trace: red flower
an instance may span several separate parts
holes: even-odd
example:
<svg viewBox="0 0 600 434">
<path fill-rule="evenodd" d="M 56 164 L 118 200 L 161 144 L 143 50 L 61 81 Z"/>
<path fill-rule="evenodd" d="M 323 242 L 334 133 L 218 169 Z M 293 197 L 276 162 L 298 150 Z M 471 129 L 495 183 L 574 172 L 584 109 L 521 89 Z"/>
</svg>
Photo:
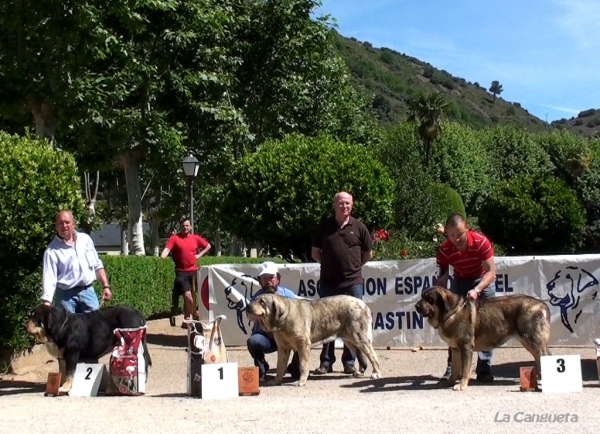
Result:
<svg viewBox="0 0 600 434">
<path fill-rule="evenodd" d="M 382 229 L 377 229 L 379 230 L 376 230 L 372 237 L 373 239 L 373 241 L 385 241 L 389 239 L 389 234 L 386 230 Z"/>
<path fill-rule="evenodd" d="M 403 256 L 403 257 L 407 255 L 407 251 L 404 249 L 402 249 L 401 252 L 401 256 Z"/>
</svg>

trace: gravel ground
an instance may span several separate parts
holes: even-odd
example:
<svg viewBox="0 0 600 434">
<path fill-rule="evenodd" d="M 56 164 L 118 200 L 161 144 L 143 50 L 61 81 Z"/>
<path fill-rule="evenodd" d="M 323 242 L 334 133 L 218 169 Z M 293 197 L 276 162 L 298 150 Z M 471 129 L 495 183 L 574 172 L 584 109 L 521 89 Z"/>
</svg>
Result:
<svg viewBox="0 0 600 434">
<path fill-rule="evenodd" d="M 597 433 L 600 422 L 600 389 L 593 348 L 551 348 L 553 354 L 581 354 L 584 384 L 583 393 L 549 394 L 519 391 L 519 366 L 531 366 L 531 356 L 523 348 L 503 348 L 495 351 L 493 361 L 496 379 L 493 385 L 479 385 L 472 381 L 467 391 L 455 392 L 449 388 L 440 389 L 435 383 L 445 367 L 446 352 L 442 350 L 425 350 L 421 351 L 377 349 L 384 376 L 382 380 L 356 379 L 341 373 L 341 362 L 334 364 L 334 373 L 323 376 L 311 376 L 303 389 L 286 384 L 276 387 L 262 387 L 259 396 L 222 401 L 207 401 L 186 397 L 186 338 L 183 329 L 168 327 L 168 321 L 159 320 L 149 323 L 149 346 L 154 364 L 150 371 L 146 397 L 103 397 L 87 398 L 42 396 L 47 372 L 57 371 L 57 366 L 42 348 L 14 363 L 15 375 L 4 375 L 0 383 L 0 433 L 61 433 L 72 431 L 89 434 L 113 432 L 141 433 L 202 432 L 243 432 L 247 433 L 359 431 L 394 433 L 405 431 L 445 433 L 466 432 L 507 432 L 524 427 L 528 432 L 561 433 Z M 527 415 L 562 415 L 567 413 L 578 421 L 558 422 L 522 422 Z M 252 366 L 252 361 L 245 349 L 229 348 L 230 359 L 242 366 Z M 318 366 L 319 349 L 314 349 L 311 355 L 311 370 Z M 276 354 L 270 354 L 267 359 L 273 369 L 276 365 Z M 510 422 L 496 422 L 506 416 L 510 417 Z M 341 350 L 336 350 L 336 355 L 341 358 Z"/>
</svg>

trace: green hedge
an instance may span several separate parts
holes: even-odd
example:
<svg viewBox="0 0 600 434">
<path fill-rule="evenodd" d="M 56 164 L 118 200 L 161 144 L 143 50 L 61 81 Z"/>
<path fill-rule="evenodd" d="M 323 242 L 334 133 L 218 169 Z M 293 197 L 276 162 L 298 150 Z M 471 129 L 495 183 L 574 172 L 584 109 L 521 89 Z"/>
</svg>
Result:
<svg viewBox="0 0 600 434">
<path fill-rule="evenodd" d="M 139 309 L 146 318 L 155 318 L 168 315 L 171 307 L 171 291 L 175 274 L 172 260 L 149 256 L 121 256 L 101 255 L 113 294 L 113 300 L 105 305 L 126 304 Z M 26 334 L 23 325 L 31 308 L 38 304 L 41 291 L 41 270 L 37 270 L 22 280 L 18 288 L 20 292 L 20 297 L 12 297 L 8 299 L 7 310 L 14 313 L 11 319 L 11 335 L 0 342 L 0 359 L 30 348 L 34 345 L 33 339 Z M 215 264 L 256 264 L 268 260 L 276 262 L 284 262 L 278 258 L 255 258 L 216 256 L 202 257 L 199 262 L 200 266 Z M 99 297 L 103 294 L 100 282 L 95 282 L 95 289 Z"/>
<path fill-rule="evenodd" d="M 113 300 L 106 305 L 119 304 L 125 304 L 137 308 L 147 318 L 161 317 L 169 314 L 171 306 L 171 292 L 175 275 L 173 260 L 169 258 L 163 259 L 152 256 L 121 256 L 103 255 L 102 258 L 109 281 L 113 295 Z M 199 266 L 218 264 L 249 264 L 260 263 L 266 260 L 282 261 L 278 259 L 216 256 L 204 256 L 199 262 Z M 100 282 L 95 282 L 95 288 L 99 297 L 103 294 Z"/>
<path fill-rule="evenodd" d="M 9 135 L 0 131 L 0 246 L 0 350 L 26 347 L 31 343 L 24 335 L 24 322 L 31 305 L 39 300 L 40 282 L 36 270 L 41 264 L 44 250 L 55 234 L 54 222 L 55 214 L 62 209 L 71 209 L 75 217 L 80 220 L 84 214 L 84 203 L 82 197 L 77 167 L 73 156 L 66 152 L 56 151 L 45 141 L 32 137 L 22 137 L 15 135 Z"/>
</svg>

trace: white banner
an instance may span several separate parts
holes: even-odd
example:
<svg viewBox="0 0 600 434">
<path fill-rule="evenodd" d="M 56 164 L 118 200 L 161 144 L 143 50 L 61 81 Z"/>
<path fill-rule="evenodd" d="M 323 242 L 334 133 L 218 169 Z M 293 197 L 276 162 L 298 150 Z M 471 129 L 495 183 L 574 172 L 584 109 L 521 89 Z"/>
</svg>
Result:
<svg viewBox="0 0 600 434">
<path fill-rule="evenodd" d="M 600 305 L 599 301 L 600 255 L 573 255 L 569 256 L 517 257 L 496 257 L 496 296 L 511 294 L 527 294 L 547 302 L 551 312 L 551 345 L 590 345 L 590 338 L 600 336 Z M 434 329 L 413 309 L 423 289 L 429 287 L 436 277 L 435 259 L 368 262 L 363 268 L 364 288 L 364 299 L 372 310 L 373 318 L 374 343 L 375 347 L 412 347 L 418 345 L 433 347 L 447 347 Z M 257 279 L 259 265 L 237 264 L 221 264 L 202 267 L 199 271 L 199 278 L 202 283 L 199 296 L 205 309 L 201 316 L 212 318 L 222 314 L 228 317 L 221 324 L 228 345 L 245 347 L 251 328 L 245 312 L 246 304 L 260 288 Z M 316 263 L 279 264 L 282 285 L 291 289 L 300 296 L 313 299 L 317 298 L 320 265 Z M 520 346 L 511 340 L 507 346 Z"/>
</svg>

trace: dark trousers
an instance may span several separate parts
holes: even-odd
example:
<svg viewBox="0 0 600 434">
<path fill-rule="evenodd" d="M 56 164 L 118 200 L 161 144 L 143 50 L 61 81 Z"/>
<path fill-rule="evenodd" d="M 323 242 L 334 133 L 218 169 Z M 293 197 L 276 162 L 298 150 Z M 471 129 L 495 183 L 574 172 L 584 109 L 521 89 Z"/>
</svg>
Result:
<svg viewBox="0 0 600 434">
<path fill-rule="evenodd" d="M 247 341 L 247 347 L 250 354 L 254 361 L 255 366 L 259 367 L 259 374 L 260 378 L 263 378 L 269 370 L 269 366 L 265 359 L 265 355 L 277 351 L 277 346 L 272 334 L 258 331 L 253 333 Z M 293 378 L 299 378 L 299 368 L 300 370 L 298 352 L 293 351 L 294 354 L 288 370 Z"/>
<path fill-rule="evenodd" d="M 481 280 L 480 278 L 472 280 L 463 280 L 453 279 L 451 287 L 451 291 L 462 296 L 466 297 L 468 292 L 476 286 Z M 491 360 L 493 351 L 486 351 L 478 352 L 478 359 L 476 369 L 476 375 L 485 374 L 491 374 Z M 495 297 L 495 289 L 493 285 L 490 285 L 479 294 L 479 299 L 487 299 Z M 448 369 L 451 369 L 452 359 L 452 354 L 450 349 L 448 349 Z"/>
<path fill-rule="evenodd" d="M 357 298 L 362 299 L 363 296 L 364 284 L 355 285 L 351 287 L 343 289 L 340 289 L 321 284 L 319 288 L 318 293 L 320 298 L 343 294 L 353 296 Z M 334 364 L 336 360 L 335 353 L 335 341 L 324 344 L 320 356 L 320 362 L 321 366 L 328 368 Z M 354 367 L 356 355 L 352 354 L 348 347 L 344 345 L 342 356 L 342 363 L 344 367 L 349 366 Z"/>
</svg>

